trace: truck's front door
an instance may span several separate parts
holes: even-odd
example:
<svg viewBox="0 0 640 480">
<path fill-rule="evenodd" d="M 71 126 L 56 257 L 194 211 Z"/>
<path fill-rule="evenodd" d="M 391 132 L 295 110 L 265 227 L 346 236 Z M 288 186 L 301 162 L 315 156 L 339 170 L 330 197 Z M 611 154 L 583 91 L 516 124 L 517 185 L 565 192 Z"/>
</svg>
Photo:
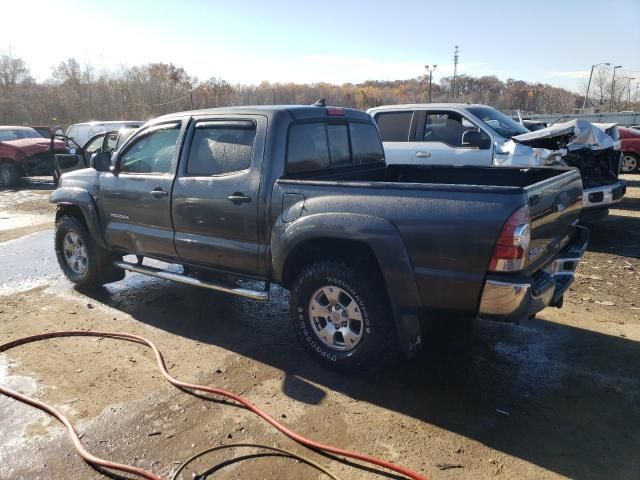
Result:
<svg viewBox="0 0 640 480">
<path fill-rule="evenodd" d="M 417 125 L 413 144 L 413 159 L 411 163 L 418 164 L 452 165 L 491 166 L 493 156 L 491 138 L 486 132 L 459 113 L 451 110 L 417 110 L 415 114 Z M 478 138 L 482 140 L 482 147 L 477 145 Z M 470 139 L 476 140 L 471 144 Z"/>
<path fill-rule="evenodd" d="M 176 254 L 173 242 L 173 227 L 171 219 L 171 191 L 176 170 L 178 155 L 177 147 L 182 125 L 179 121 L 153 126 L 143 131 L 133 139 L 114 160 L 115 167 L 114 172 L 103 172 L 100 176 L 99 208 L 105 227 L 105 239 L 111 248 L 139 254 L 175 260 Z"/>
<path fill-rule="evenodd" d="M 241 273 L 256 274 L 259 243 L 258 221 L 258 198 L 267 119 L 261 116 L 215 116 L 197 119 L 190 127 L 177 178 L 174 187 L 172 202 L 172 212 L 175 230 L 175 244 L 178 255 L 186 263 L 207 266 Z"/>
</svg>

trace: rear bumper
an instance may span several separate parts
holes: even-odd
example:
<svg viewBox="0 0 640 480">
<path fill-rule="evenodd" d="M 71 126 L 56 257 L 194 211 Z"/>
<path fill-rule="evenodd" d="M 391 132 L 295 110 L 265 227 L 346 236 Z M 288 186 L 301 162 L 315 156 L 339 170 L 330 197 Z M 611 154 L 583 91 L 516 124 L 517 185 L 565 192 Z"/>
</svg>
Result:
<svg viewBox="0 0 640 480">
<path fill-rule="evenodd" d="M 626 183 L 622 181 L 619 181 L 611 185 L 602 186 L 585 189 L 583 195 L 583 209 L 600 208 L 607 207 L 621 201 L 626 192 Z"/>
<path fill-rule="evenodd" d="M 586 249 L 589 237 L 587 228 L 576 226 L 572 241 L 543 269 L 528 277 L 522 278 L 515 282 L 504 281 L 503 279 L 489 277 L 485 283 L 479 309 L 479 317 L 497 320 L 505 320 L 516 321 L 533 315 L 548 306 L 560 306 L 562 297 L 573 281 L 575 271 Z"/>
</svg>

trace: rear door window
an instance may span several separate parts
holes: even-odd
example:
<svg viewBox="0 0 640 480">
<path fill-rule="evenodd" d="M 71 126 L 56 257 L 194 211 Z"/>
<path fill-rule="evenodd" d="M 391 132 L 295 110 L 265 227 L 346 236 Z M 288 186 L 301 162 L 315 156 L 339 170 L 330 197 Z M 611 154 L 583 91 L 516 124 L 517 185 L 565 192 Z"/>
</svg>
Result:
<svg viewBox="0 0 640 480">
<path fill-rule="evenodd" d="M 256 128 L 254 123 L 250 121 L 241 121 L 217 122 L 213 121 L 197 124 L 191 147 L 187 164 L 187 173 L 191 176 L 206 176 L 219 175 L 247 169 L 250 165 L 253 154 L 253 146 L 256 133 Z"/>
<path fill-rule="evenodd" d="M 413 116 L 413 111 L 403 111 L 401 112 L 385 112 L 376 114 L 375 119 L 378 125 L 382 141 L 387 142 L 405 142 L 409 141 L 409 136 L 412 118 Z"/>
</svg>

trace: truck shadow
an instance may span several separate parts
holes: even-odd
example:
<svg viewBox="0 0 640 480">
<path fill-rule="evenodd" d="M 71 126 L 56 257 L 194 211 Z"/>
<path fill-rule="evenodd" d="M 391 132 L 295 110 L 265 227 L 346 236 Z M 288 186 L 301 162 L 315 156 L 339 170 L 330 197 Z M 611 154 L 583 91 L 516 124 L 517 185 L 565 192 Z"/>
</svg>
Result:
<svg viewBox="0 0 640 480">
<path fill-rule="evenodd" d="M 349 376 L 327 370 L 314 363 L 298 345 L 290 324 L 287 291 L 274 287 L 272 302 L 265 304 L 174 284 L 155 279 L 140 280 L 140 276 L 132 275 L 118 287 L 109 286 L 95 295 L 95 299 L 131 315 L 139 321 L 184 337 L 214 345 L 258 361 L 284 372 L 283 394 L 307 404 L 318 404 L 329 390 L 408 416 L 420 421 L 458 434 L 561 475 L 573 478 L 632 478 L 637 472 L 640 447 L 640 378 L 640 343 L 617 337 L 539 319 L 516 325 L 479 322 L 473 334 L 449 337 L 435 336 L 427 339 L 423 355 L 412 361 L 391 365 L 374 376 Z M 420 423 L 407 422 L 407 434 L 424 443 L 430 442 Z"/>
<path fill-rule="evenodd" d="M 52 177 L 48 176 L 39 176 L 37 177 L 30 177 L 20 178 L 16 185 L 9 187 L 0 186 L 0 191 L 9 192 L 13 191 L 28 190 L 55 190 L 56 186 L 54 182 Z"/>
<path fill-rule="evenodd" d="M 613 254 L 635 258 L 640 258 L 640 216 L 635 216 L 617 215 L 614 209 L 610 214 L 598 221 L 588 225 L 590 232 L 590 238 L 587 250 L 591 252 L 596 252 Z M 623 210 L 631 210 L 640 211 L 640 199 L 630 198 L 621 203 L 616 209 Z M 636 201 L 638 204 L 634 209 L 629 201 Z"/>
</svg>

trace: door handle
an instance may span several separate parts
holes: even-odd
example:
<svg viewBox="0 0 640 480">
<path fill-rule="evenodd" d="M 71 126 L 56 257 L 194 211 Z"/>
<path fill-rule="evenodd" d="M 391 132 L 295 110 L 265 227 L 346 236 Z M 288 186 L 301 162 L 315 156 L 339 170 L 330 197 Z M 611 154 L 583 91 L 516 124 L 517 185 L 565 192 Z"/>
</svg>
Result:
<svg viewBox="0 0 640 480">
<path fill-rule="evenodd" d="M 233 202 L 234 203 L 247 203 L 251 201 L 251 197 L 247 196 L 240 192 L 235 192 L 235 193 L 227 197 L 229 201 Z"/>
<path fill-rule="evenodd" d="M 420 151 L 416 153 L 416 157 L 421 158 L 430 158 L 432 154 L 429 152 Z"/>
<path fill-rule="evenodd" d="M 157 198 L 160 198 L 168 196 L 168 192 L 163 190 L 159 187 L 155 189 L 151 191 L 150 190 L 150 194 Z"/>
</svg>

